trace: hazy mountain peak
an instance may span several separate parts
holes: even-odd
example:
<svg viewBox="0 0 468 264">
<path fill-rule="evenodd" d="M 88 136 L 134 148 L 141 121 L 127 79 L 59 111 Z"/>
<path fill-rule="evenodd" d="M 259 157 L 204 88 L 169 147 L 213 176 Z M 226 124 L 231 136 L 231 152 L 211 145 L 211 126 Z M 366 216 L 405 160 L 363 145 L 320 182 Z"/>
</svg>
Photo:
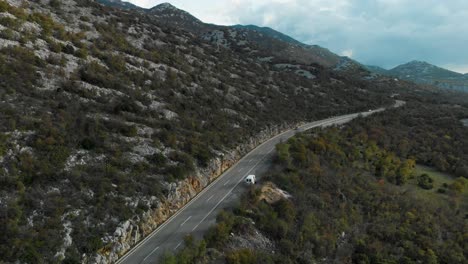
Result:
<svg viewBox="0 0 468 264">
<path fill-rule="evenodd" d="M 394 73 L 405 74 L 411 76 L 427 76 L 448 77 L 457 77 L 461 75 L 461 74 L 436 66 L 427 62 L 415 60 L 408 63 L 400 65 L 390 70 Z"/>
<path fill-rule="evenodd" d="M 371 71 L 378 74 L 394 76 L 403 79 L 416 82 L 416 83 L 429 84 L 444 88 L 463 90 L 468 90 L 467 75 L 448 70 L 429 63 L 424 61 L 414 60 L 407 63 L 399 65 L 392 69 L 388 70 L 374 66 L 365 66 Z"/>
<path fill-rule="evenodd" d="M 408 66 L 425 67 L 429 67 L 433 68 L 434 67 L 438 67 L 436 66 L 431 64 L 425 61 L 418 60 L 415 60 L 411 61 L 405 64 L 399 66 Z"/>
<path fill-rule="evenodd" d="M 168 18 L 177 24 L 190 22 L 188 23 L 192 25 L 192 26 L 201 22 L 200 20 L 189 13 L 172 5 L 172 4 L 166 2 L 153 7 L 148 11 L 160 17 L 164 17 Z"/>
<path fill-rule="evenodd" d="M 167 2 L 163 3 L 162 3 L 153 7 L 152 9 L 155 10 L 159 10 L 163 11 L 166 10 L 175 11 L 179 11 L 181 10 L 177 8 L 171 4 Z"/>
</svg>

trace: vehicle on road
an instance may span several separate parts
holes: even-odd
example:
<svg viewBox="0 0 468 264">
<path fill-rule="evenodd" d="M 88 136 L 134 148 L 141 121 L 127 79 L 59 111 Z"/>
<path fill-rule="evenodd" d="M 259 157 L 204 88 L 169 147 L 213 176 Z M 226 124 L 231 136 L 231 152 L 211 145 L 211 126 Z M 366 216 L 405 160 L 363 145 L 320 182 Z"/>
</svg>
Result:
<svg viewBox="0 0 468 264">
<path fill-rule="evenodd" d="M 249 175 L 245 177 L 244 182 L 248 184 L 254 184 L 256 183 L 256 179 L 255 175 Z"/>
</svg>

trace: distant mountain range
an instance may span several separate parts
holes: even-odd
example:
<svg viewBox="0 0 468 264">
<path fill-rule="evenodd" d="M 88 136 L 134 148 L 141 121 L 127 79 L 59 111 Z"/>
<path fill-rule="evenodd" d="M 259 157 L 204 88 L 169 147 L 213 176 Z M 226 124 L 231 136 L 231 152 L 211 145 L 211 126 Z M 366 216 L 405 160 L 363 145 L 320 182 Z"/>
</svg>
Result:
<svg viewBox="0 0 468 264">
<path fill-rule="evenodd" d="M 110 6 L 126 9 L 136 9 L 153 14 L 160 22 L 162 17 L 167 25 L 174 26 L 192 33 L 219 46 L 244 53 L 261 61 L 267 61 L 281 65 L 294 66 L 298 64 L 307 65 L 316 64 L 342 72 L 350 72 L 362 75 L 364 69 L 376 74 L 396 77 L 421 84 L 427 84 L 449 89 L 468 91 L 468 75 L 455 72 L 421 61 L 412 61 L 389 70 L 376 66 L 363 65 L 347 57 L 340 56 L 322 47 L 315 45 L 307 45 L 287 35 L 268 27 L 262 27 L 251 25 L 222 26 L 205 23 L 183 10 L 177 8 L 168 3 L 161 4 L 149 9 L 142 8 L 127 2 L 119 0 L 96 0 L 100 3 Z"/>
<path fill-rule="evenodd" d="M 459 90 L 464 91 L 468 91 L 468 74 L 463 74 L 451 71 L 431 64 L 423 61 L 412 61 L 389 70 L 376 66 L 366 66 L 369 71 L 382 75 L 394 76 L 402 79 L 417 82 L 415 83 L 434 85 L 443 88 Z"/>
<path fill-rule="evenodd" d="M 222 26 L 205 23 L 183 10 L 177 8 L 168 3 L 161 4 L 149 9 L 142 8 L 127 2 L 118 0 L 96 0 L 100 3 L 110 6 L 126 9 L 138 9 L 143 12 L 153 14 L 158 21 L 163 21 L 169 26 L 176 26 L 216 45 L 246 54 L 250 57 L 255 57 L 260 61 L 266 61 L 283 66 L 311 65 L 316 64 L 339 71 L 365 75 L 365 70 L 381 75 L 392 76 L 422 84 L 434 85 L 443 88 L 468 91 L 468 74 L 457 73 L 422 61 L 412 61 L 389 70 L 376 66 L 363 65 L 347 57 L 340 56 L 322 47 L 315 45 L 307 45 L 287 35 L 268 27 L 262 27 L 251 25 Z"/>
</svg>

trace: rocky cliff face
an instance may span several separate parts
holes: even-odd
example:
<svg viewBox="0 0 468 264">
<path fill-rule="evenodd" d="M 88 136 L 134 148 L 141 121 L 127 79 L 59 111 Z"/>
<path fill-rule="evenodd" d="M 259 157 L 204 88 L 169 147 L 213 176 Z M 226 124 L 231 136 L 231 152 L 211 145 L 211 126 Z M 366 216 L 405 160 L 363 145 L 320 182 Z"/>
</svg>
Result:
<svg viewBox="0 0 468 264">
<path fill-rule="evenodd" d="M 213 181 L 250 151 L 270 138 L 296 126 L 288 123 L 261 131 L 257 136 L 252 138 L 247 142 L 217 158 L 210 160 L 209 165 L 205 168 L 196 170 L 193 175 L 183 180 L 176 183 L 172 183 L 168 185 L 169 192 L 167 196 L 164 200 L 158 201 L 156 207 L 145 212 L 142 216 L 123 222 L 116 230 L 113 236 L 105 239 L 109 242 L 104 248 L 100 249 L 96 255 L 89 258 L 84 258 L 84 263 L 106 264 L 115 262 L 142 239 L 151 233 L 175 213 L 185 205 L 201 191 Z"/>
</svg>

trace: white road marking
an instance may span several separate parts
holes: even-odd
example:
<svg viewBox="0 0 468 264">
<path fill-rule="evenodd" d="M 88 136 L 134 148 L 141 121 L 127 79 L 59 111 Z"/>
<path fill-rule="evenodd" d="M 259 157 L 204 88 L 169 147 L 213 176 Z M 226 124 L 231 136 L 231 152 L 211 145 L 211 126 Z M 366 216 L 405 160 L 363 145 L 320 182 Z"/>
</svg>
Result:
<svg viewBox="0 0 468 264">
<path fill-rule="evenodd" d="M 192 216 L 190 216 L 179 226 L 183 226 Z"/>
<path fill-rule="evenodd" d="M 213 198 L 214 195 L 211 195 L 206 201 L 208 202 L 211 198 Z"/>
<path fill-rule="evenodd" d="M 244 171 L 243 170 L 243 168 L 241 168 L 237 171 L 240 172 Z"/>
<path fill-rule="evenodd" d="M 204 217 L 192 230 L 192 232 L 210 215 L 219 205 L 220 204 L 224 201 L 226 197 L 230 195 L 235 188 L 242 182 L 244 178 L 242 176 L 239 180 L 219 202 L 207 213 Z M 260 162 L 264 160 L 266 156 L 264 156 L 249 170 L 248 170 L 246 174 L 249 174 Z"/>
<path fill-rule="evenodd" d="M 231 180 L 227 180 L 226 183 L 223 184 L 223 186 L 227 185 L 230 181 Z"/>
<path fill-rule="evenodd" d="M 181 244 L 181 243 L 180 241 L 174 249 L 175 251 Z"/>
<path fill-rule="evenodd" d="M 157 250 L 159 249 L 159 246 L 157 247 L 152 251 L 151 252 L 151 253 L 146 256 L 143 261 L 144 262 Z"/>
</svg>

